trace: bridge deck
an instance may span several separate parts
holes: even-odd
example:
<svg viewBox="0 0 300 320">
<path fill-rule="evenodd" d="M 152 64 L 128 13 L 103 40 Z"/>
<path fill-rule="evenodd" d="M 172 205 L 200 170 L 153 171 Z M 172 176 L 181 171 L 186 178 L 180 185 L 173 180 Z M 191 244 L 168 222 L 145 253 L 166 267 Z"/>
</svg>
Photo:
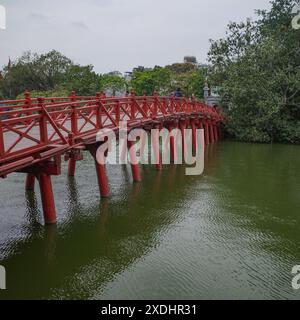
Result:
<svg viewBox="0 0 300 320">
<path fill-rule="evenodd" d="M 185 98 L 147 97 L 138 97 L 132 96 L 121 98 L 108 98 L 98 95 L 94 97 L 79 97 L 73 96 L 66 98 L 30 99 L 7 101 L 0 101 L 0 177 L 26 167 L 85 144 L 87 139 L 95 140 L 97 133 L 104 128 L 118 129 L 121 121 L 126 121 L 129 128 L 134 127 L 143 127 L 146 123 L 153 124 L 158 120 L 162 122 L 172 118 L 189 117 L 193 115 L 218 125 L 223 119 L 222 115 L 215 109 L 195 100 L 191 101 Z"/>
</svg>

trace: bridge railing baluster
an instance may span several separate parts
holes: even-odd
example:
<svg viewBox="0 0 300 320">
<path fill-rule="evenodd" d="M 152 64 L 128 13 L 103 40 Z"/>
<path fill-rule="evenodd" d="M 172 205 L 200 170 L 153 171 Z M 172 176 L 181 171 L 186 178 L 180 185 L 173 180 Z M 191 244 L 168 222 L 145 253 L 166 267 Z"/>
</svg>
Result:
<svg viewBox="0 0 300 320">
<path fill-rule="evenodd" d="M 47 123 L 47 119 L 46 115 L 44 111 L 44 104 L 45 98 L 41 97 L 40 97 L 38 99 L 38 106 L 40 109 L 40 119 L 39 123 L 40 133 L 40 141 L 45 144 L 48 143 L 48 132 Z"/>
<path fill-rule="evenodd" d="M 71 130 L 74 135 L 76 135 L 78 132 L 78 121 L 77 108 L 76 104 L 72 104 L 71 106 L 72 110 L 71 117 Z M 71 93 L 70 100 L 72 102 L 76 102 L 76 93 L 74 91 Z"/>
<path fill-rule="evenodd" d="M 5 154 L 5 150 L 4 137 L 3 127 L 1 121 L 2 123 L 1 117 L 0 119 L 0 158 L 4 158 Z"/>
</svg>

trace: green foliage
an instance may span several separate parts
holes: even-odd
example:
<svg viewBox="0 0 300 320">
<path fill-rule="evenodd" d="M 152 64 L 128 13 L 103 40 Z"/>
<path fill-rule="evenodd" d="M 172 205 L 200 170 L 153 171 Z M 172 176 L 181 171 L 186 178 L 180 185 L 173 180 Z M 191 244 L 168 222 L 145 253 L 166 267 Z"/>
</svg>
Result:
<svg viewBox="0 0 300 320">
<path fill-rule="evenodd" d="M 173 64 L 165 67 L 172 73 L 175 74 L 180 74 L 191 73 L 197 70 L 197 66 L 195 64 L 187 63 L 175 63 Z"/>
<path fill-rule="evenodd" d="M 203 98 L 203 87 L 205 80 L 205 73 L 206 73 L 205 69 L 195 69 L 193 70 L 188 72 L 184 72 L 177 74 L 172 74 L 172 84 L 171 88 L 173 92 L 177 88 L 181 88 L 182 91 L 186 97 L 190 97 L 190 96 L 194 95 L 199 99 Z"/>
<path fill-rule="evenodd" d="M 193 94 L 199 98 L 203 98 L 203 86 L 206 74 L 206 69 L 199 69 L 196 65 L 189 63 L 179 63 L 164 67 L 157 66 L 152 69 L 141 67 L 134 69 L 132 80 L 127 82 L 120 72 L 116 71 L 101 75 L 94 72 L 92 65 L 82 66 L 75 64 L 69 59 L 58 52 L 54 50 L 48 53 L 40 55 L 29 52 L 24 53 L 21 57 L 2 70 L 0 80 L 0 99 L 9 98 L 23 97 L 24 91 L 30 91 L 32 97 L 44 96 L 47 97 L 68 95 L 74 90 L 78 96 L 96 95 L 96 92 L 104 91 L 110 95 L 119 95 L 130 89 L 134 90 L 137 95 L 152 95 L 154 91 L 161 95 L 169 95 L 180 87 L 185 96 L 189 97 Z"/>
<path fill-rule="evenodd" d="M 295 1 L 289 0 L 273 0 L 271 11 L 257 11 L 259 19 L 253 22 L 248 21 L 244 23 L 233 23 L 229 25 L 227 38 L 212 42 L 209 56 L 212 67 L 210 71 L 210 79 L 213 84 L 222 86 L 222 104 L 228 116 L 227 128 L 229 133 L 238 139 L 244 141 L 265 142 L 269 143 L 274 141 L 294 143 L 300 143 L 300 31 L 291 27 L 292 11 Z"/>
<path fill-rule="evenodd" d="M 62 86 L 67 92 L 75 91 L 78 96 L 86 96 L 95 95 L 96 92 L 100 91 L 100 78 L 93 70 L 93 66 L 89 65 L 88 66 L 72 65 L 67 71 L 65 75 L 65 81 Z"/>
<path fill-rule="evenodd" d="M 205 79 L 206 69 L 198 69 L 194 64 L 172 64 L 174 65 L 163 67 L 156 67 L 152 69 L 146 69 L 143 71 L 135 71 L 132 78 L 131 86 L 138 95 L 144 95 L 142 94 L 151 95 L 155 90 L 161 95 L 168 95 L 173 92 L 178 88 L 181 88 L 184 95 L 189 97 L 193 94 L 199 98 L 203 98 L 203 90 L 202 90 Z"/>
<path fill-rule="evenodd" d="M 72 64 L 71 60 L 54 50 L 46 54 L 39 55 L 28 52 L 25 53 L 10 66 L 4 67 L 2 89 L 3 95 L 9 98 L 13 98 L 26 90 L 39 90 L 41 91 L 52 90 L 57 86 L 63 83 L 65 73 Z"/>
<path fill-rule="evenodd" d="M 102 91 L 110 91 L 111 93 L 111 95 L 115 96 L 117 93 L 125 91 L 126 87 L 126 82 L 124 78 L 118 75 L 110 74 L 106 74 L 101 76 L 100 77 L 100 87 Z"/>
<path fill-rule="evenodd" d="M 30 91 L 30 97 L 33 98 L 46 97 L 44 98 L 53 97 L 66 97 L 70 95 L 71 91 L 66 90 L 61 88 L 61 89 L 42 91 L 35 91 L 37 90 Z M 17 96 L 16 99 L 24 99 L 24 94 L 22 93 Z"/>
<path fill-rule="evenodd" d="M 159 94 L 164 95 L 168 94 L 171 86 L 171 72 L 165 68 L 159 67 L 158 66 L 153 69 L 146 69 L 143 71 L 134 71 L 133 78 L 131 82 L 132 89 L 136 92 L 137 95 L 152 95 L 154 91 L 157 91 Z"/>
</svg>

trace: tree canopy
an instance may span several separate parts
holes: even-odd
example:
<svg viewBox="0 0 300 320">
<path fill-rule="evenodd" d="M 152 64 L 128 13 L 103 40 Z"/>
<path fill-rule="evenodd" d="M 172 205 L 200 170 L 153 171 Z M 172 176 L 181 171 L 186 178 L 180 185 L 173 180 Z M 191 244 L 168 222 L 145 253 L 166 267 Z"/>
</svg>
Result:
<svg viewBox="0 0 300 320">
<path fill-rule="evenodd" d="M 205 69 L 200 69 L 195 65 L 191 63 L 179 63 L 164 67 L 157 66 L 152 69 L 143 67 L 135 68 L 131 80 L 125 80 L 121 73 L 116 71 L 105 74 L 97 74 L 93 69 L 92 65 L 83 66 L 76 64 L 68 58 L 57 51 L 53 50 L 48 53 L 39 55 L 30 52 L 26 52 L 19 58 L 11 63 L 2 70 L 0 80 L 0 97 L 9 99 L 22 96 L 21 95 L 27 90 L 32 92 L 32 96 L 40 95 L 48 97 L 52 95 L 60 95 L 74 91 L 80 96 L 95 95 L 96 92 L 103 91 L 110 95 L 118 95 L 131 90 L 135 91 L 137 95 L 152 95 L 155 90 L 161 95 L 168 95 L 180 87 L 185 95 L 189 97 L 194 94 L 199 98 L 203 97 L 202 89 L 206 73 Z"/>
<path fill-rule="evenodd" d="M 249 20 L 239 23 L 229 23 L 227 37 L 216 41 L 211 41 L 211 48 L 209 54 L 209 59 L 212 65 L 209 74 L 210 81 L 215 85 L 222 86 L 222 105 L 227 114 L 227 128 L 229 133 L 236 138 L 243 141 L 266 142 L 271 142 L 275 141 L 296 143 L 300 143 L 300 30 L 292 29 L 292 11 L 297 1 L 289 0 L 272 0 L 270 11 L 262 10 L 257 10 L 258 18 L 254 21 Z"/>
</svg>

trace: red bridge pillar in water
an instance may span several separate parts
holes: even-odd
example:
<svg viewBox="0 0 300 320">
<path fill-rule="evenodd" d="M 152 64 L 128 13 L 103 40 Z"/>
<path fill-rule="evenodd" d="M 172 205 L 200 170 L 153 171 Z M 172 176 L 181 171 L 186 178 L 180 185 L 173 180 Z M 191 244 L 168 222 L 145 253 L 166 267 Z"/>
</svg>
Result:
<svg viewBox="0 0 300 320">
<path fill-rule="evenodd" d="M 192 140 L 193 150 L 193 154 L 196 155 L 197 151 L 197 138 L 196 127 L 197 121 L 196 119 L 192 119 L 191 121 L 192 135 Z"/>
<path fill-rule="evenodd" d="M 98 147 L 97 145 L 93 145 L 89 147 L 89 150 L 94 159 L 97 176 L 98 184 L 101 197 L 105 198 L 109 197 L 110 192 L 109 189 L 109 185 L 107 176 L 106 171 L 106 166 L 104 163 L 104 158 L 101 158 L 97 159 L 97 151 Z M 99 155 L 99 157 L 105 157 L 105 155 Z"/>
<path fill-rule="evenodd" d="M 202 119 L 199 119 L 198 124 L 198 128 L 199 130 L 203 130 L 204 128 L 203 124 Z M 205 136 L 205 131 L 204 133 L 204 138 Z M 204 148 L 206 147 L 204 146 L 203 146 Z"/>
<path fill-rule="evenodd" d="M 51 176 L 47 174 L 43 173 L 42 173 L 38 176 L 40 187 L 41 196 L 45 223 L 48 224 L 55 224 L 56 222 L 56 212 L 54 198 L 51 179 Z"/>
<path fill-rule="evenodd" d="M 173 129 L 177 129 L 174 137 L 173 133 L 170 137 L 170 157 L 172 162 L 173 160 L 173 163 L 176 163 L 178 158 L 177 157 L 176 147 L 177 139 L 178 121 L 176 120 L 174 120 L 171 125 L 169 125 L 168 129 L 170 134 L 172 133 Z"/>
<path fill-rule="evenodd" d="M 100 164 L 95 158 L 95 164 L 97 175 L 98 182 L 99 188 L 100 193 L 101 197 L 105 198 L 109 197 L 109 187 L 108 180 L 106 172 L 106 168 L 105 164 Z"/>
<path fill-rule="evenodd" d="M 157 170 L 162 170 L 162 158 L 160 150 L 160 134 L 161 126 L 160 124 L 156 124 L 154 127 L 155 130 L 152 135 L 151 133 L 152 140 L 152 144 L 155 161 Z"/>
<path fill-rule="evenodd" d="M 130 160 L 131 164 L 132 173 L 134 182 L 141 182 L 141 177 L 138 163 L 137 162 L 136 151 L 134 142 L 130 141 L 128 141 L 127 144 L 129 151 Z"/>
<path fill-rule="evenodd" d="M 181 120 L 179 124 L 180 132 L 181 130 L 182 140 L 182 159 L 185 159 L 186 151 L 186 143 L 185 134 L 185 130 L 187 127 L 187 121 L 185 120 Z"/>
<path fill-rule="evenodd" d="M 75 176 L 76 164 L 76 160 L 74 156 L 74 154 L 71 154 L 69 158 L 68 165 L 68 175 L 69 177 L 73 177 Z M 75 118 L 74 117 L 75 111 L 73 107 L 73 113 L 71 119 L 71 123 L 72 131 L 74 130 L 76 133 L 77 131 L 77 123 Z M 72 133 L 68 136 L 70 145 L 74 145 L 74 134 Z M 71 99 L 74 100 L 74 98 Z"/>
<path fill-rule="evenodd" d="M 75 176 L 76 164 L 76 159 L 75 161 L 74 157 L 72 157 L 69 159 L 68 166 L 68 175 L 69 177 L 73 177 Z"/>
<path fill-rule="evenodd" d="M 218 129 L 217 124 L 215 124 L 213 125 L 214 129 L 214 133 L 215 141 L 218 141 L 219 140 L 218 133 Z"/>
<path fill-rule="evenodd" d="M 208 145 L 210 144 L 210 136 L 209 125 L 207 121 L 204 122 L 205 130 L 205 144 Z"/>
<path fill-rule="evenodd" d="M 29 173 L 26 176 L 26 180 L 25 187 L 26 191 L 34 191 L 35 183 L 35 174 Z"/>
</svg>

